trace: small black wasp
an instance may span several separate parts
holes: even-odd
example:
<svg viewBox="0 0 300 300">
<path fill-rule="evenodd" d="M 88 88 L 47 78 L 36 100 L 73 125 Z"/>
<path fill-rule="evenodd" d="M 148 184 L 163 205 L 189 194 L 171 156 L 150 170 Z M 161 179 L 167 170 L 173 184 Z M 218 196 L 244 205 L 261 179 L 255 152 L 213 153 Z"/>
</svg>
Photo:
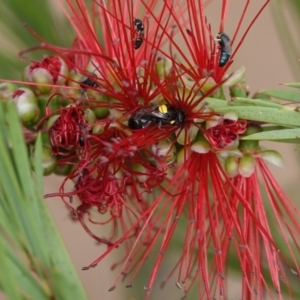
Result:
<svg viewBox="0 0 300 300">
<path fill-rule="evenodd" d="M 219 32 L 217 36 L 217 40 L 220 46 L 221 52 L 219 60 L 219 66 L 221 67 L 225 66 L 229 59 L 231 55 L 232 51 L 231 45 L 231 41 L 228 35 L 223 32 Z"/>
<path fill-rule="evenodd" d="M 167 125 L 173 125 L 171 126 L 179 125 L 183 125 L 185 121 L 185 113 L 180 109 L 175 108 L 169 104 L 161 104 L 163 105 L 141 107 L 131 115 L 128 121 L 128 127 L 131 129 L 141 129 L 146 127 L 152 124 L 158 125 L 159 127 Z"/>
<path fill-rule="evenodd" d="M 95 78 L 97 78 L 95 74 L 94 73 L 90 73 L 90 76 L 84 76 L 79 80 L 80 84 L 80 86 L 84 91 L 89 87 L 94 88 L 98 88 L 100 87 L 98 83 L 93 80 L 93 76 Z"/>
<path fill-rule="evenodd" d="M 143 43 L 144 37 L 144 31 L 145 27 L 143 22 L 139 19 L 134 18 L 134 24 L 136 36 L 133 41 L 134 47 L 135 50 L 139 49 Z"/>
</svg>

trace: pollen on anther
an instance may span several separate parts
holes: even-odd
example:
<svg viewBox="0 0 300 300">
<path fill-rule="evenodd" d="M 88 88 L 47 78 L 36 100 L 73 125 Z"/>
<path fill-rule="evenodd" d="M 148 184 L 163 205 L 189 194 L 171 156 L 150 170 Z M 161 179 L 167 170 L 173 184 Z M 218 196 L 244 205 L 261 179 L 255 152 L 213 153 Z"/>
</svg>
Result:
<svg viewBox="0 0 300 300">
<path fill-rule="evenodd" d="M 130 288 L 134 285 L 130 284 L 125 286 L 126 288 Z"/>
</svg>

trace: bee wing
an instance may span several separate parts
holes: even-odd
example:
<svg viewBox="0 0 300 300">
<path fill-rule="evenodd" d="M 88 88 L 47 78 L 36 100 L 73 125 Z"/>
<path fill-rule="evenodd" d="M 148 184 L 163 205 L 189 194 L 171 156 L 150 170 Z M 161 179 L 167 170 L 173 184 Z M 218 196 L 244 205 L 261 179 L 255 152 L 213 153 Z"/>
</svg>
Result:
<svg viewBox="0 0 300 300">
<path fill-rule="evenodd" d="M 145 116 L 145 115 L 154 117 L 162 119 L 167 119 L 167 114 L 161 113 L 158 109 L 159 105 L 155 105 L 157 106 L 147 106 L 139 108 L 136 112 L 133 113 L 132 117 L 136 118 L 140 118 Z"/>
<path fill-rule="evenodd" d="M 232 48 L 230 42 L 228 42 L 224 44 L 223 50 L 226 54 L 231 55 L 232 51 Z"/>
</svg>

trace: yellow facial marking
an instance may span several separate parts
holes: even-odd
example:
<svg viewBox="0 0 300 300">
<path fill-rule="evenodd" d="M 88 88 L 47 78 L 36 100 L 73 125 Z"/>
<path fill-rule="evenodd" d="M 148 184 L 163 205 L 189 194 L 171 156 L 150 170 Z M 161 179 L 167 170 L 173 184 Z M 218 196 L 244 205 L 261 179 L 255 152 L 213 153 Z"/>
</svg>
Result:
<svg viewBox="0 0 300 300">
<path fill-rule="evenodd" d="M 171 120 L 170 123 L 171 125 L 175 123 L 175 120 Z"/>
<path fill-rule="evenodd" d="M 167 106 L 163 104 L 164 105 L 160 105 L 158 108 L 159 112 L 162 113 L 166 114 L 168 111 L 168 110 Z"/>
</svg>

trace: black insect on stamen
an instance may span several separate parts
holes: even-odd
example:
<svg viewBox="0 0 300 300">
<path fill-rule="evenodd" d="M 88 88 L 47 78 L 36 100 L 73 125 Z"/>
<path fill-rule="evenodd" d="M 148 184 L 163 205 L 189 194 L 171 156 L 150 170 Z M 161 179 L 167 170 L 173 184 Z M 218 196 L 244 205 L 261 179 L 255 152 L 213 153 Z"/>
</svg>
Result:
<svg viewBox="0 0 300 300">
<path fill-rule="evenodd" d="M 226 64 L 229 60 L 232 52 L 231 41 L 228 35 L 223 32 L 219 32 L 217 36 L 217 40 L 219 44 L 221 53 L 220 54 L 219 63 L 219 67 L 222 67 L 226 65 Z"/>
<path fill-rule="evenodd" d="M 140 129 L 145 128 L 152 124 L 158 125 L 159 127 L 169 125 L 173 126 L 180 125 L 184 125 L 186 117 L 184 111 L 180 109 L 176 109 L 176 108 L 168 104 L 163 104 L 156 106 L 146 106 L 140 108 L 131 115 L 128 121 L 128 127 L 131 129 Z"/>
<path fill-rule="evenodd" d="M 144 39 L 144 33 L 145 27 L 143 22 L 139 19 L 134 18 L 134 25 L 136 37 L 133 40 L 134 49 L 136 50 L 140 48 L 142 46 Z"/>
</svg>

